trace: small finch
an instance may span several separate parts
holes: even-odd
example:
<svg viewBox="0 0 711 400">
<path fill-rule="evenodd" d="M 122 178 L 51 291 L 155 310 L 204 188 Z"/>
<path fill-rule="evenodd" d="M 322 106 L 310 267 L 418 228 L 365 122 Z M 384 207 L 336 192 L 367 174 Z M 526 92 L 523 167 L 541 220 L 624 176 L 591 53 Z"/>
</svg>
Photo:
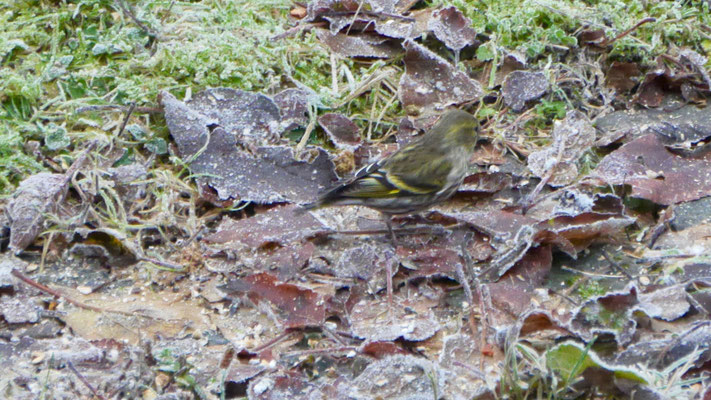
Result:
<svg viewBox="0 0 711 400">
<path fill-rule="evenodd" d="M 479 125 L 477 119 L 467 112 L 455 109 L 446 112 L 428 132 L 420 138 L 386 157 L 359 170 L 354 176 L 320 195 L 318 201 L 302 206 L 305 210 L 338 205 L 361 205 L 380 211 L 395 245 L 396 241 L 391 222 L 391 215 L 408 214 L 425 209 L 452 196 L 462 183 L 468 170 L 468 161 L 475 147 L 478 137 Z"/>
</svg>

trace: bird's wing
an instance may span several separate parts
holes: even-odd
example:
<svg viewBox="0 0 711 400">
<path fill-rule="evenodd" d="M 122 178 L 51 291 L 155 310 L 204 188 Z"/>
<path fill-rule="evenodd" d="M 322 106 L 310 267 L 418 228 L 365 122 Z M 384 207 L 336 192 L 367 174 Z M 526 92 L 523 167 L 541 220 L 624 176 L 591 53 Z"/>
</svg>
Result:
<svg viewBox="0 0 711 400">
<path fill-rule="evenodd" d="M 389 157 L 367 166 L 358 171 L 352 179 L 332 189 L 323 195 L 320 200 L 320 204 L 329 204 L 345 198 L 388 198 L 397 197 L 404 194 L 414 195 L 435 193 L 441 190 L 447 183 L 447 177 L 452 168 L 452 162 L 445 156 L 426 157 L 427 162 L 423 163 L 421 157 L 417 157 L 415 152 L 407 148 Z"/>
<path fill-rule="evenodd" d="M 407 151 L 395 155 L 394 159 L 388 162 L 381 170 L 385 172 L 387 180 L 396 187 L 401 190 L 416 194 L 426 194 L 438 192 L 447 184 L 447 178 L 453 167 L 451 160 L 447 157 L 442 155 L 437 155 L 433 157 L 415 157 Z M 422 163 L 422 159 L 428 160 Z"/>
</svg>

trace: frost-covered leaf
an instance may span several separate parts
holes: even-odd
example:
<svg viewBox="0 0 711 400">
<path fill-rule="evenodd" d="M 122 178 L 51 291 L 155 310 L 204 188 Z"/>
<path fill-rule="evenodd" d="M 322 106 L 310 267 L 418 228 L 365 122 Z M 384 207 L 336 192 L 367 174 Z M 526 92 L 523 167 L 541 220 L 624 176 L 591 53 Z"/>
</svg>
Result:
<svg viewBox="0 0 711 400">
<path fill-rule="evenodd" d="M 353 151 L 362 141 L 360 135 L 358 126 L 345 116 L 337 113 L 326 113 L 318 118 L 319 125 L 322 127 L 327 134 L 329 138 L 338 149 L 343 149 Z"/>
<path fill-rule="evenodd" d="M 440 373 L 439 368 L 433 363 L 424 358 L 410 355 L 395 355 L 372 363 L 354 380 L 340 387 L 344 398 L 362 400 L 378 398 L 397 400 L 430 400 L 442 392 L 445 382 L 444 374 Z"/>
<path fill-rule="evenodd" d="M 708 160 L 682 157 L 671 152 L 665 147 L 658 136 L 650 134 L 639 138 L 627 144 L 605 157 L 594 171 L 593 176 L 608 184 L 621 185 L 629 185 L 632 190 L 631 196 L 646 199 L 659 204 L 667 205 L 694 200 L 711 195 L 711 164 Z"/>
<path fill-rule="evenodd" d="M 369 34 L 347 35 L 343 33 L 332 34 L 329 30 L 317 30 L 316 34 L 320 41 L 326 45 L 334 52 L 347 57 L 381 58 L 386 59 L 394 57 L 401 53 L 401 49 L 399 45 L 391 39 L 377 35 Z"/>
<path fill-rule="evenodd" d="M 190 161 L 190 168 L 198 181 L 214 188 L 221 200 L 232 198 L 260 203 L 291 202 L 307 202 L 315 199 L 319 191 L 324 189 L 336 180 L 333 164 L 323 149 L 307 149 L 309 160 L 297 160 L 292 148 L 287 146 L 260 146 L 252 148 L 255 142 L 259 143 L 280 130 L 279 112 L 275 104 L 265 96 L 245 92 L 228 90 L 213 90 L 198 96 L 194 101 L 187 103 L 180 102 L 169 93 L 164 92 L 162 98 L 167 124 L 183 158 Z M 253 151 L 245 150 L 244 146 L 250 147 Z"/>
<path fill-rule="evenodd" d="M 638 303 L 638 290 L 635 284 L 630 284 L 627 288 L 619 292 L 612 292 L 591 299 L 582 304 L 574 314 L 569 326 L 570 330 L 588 342 L 598 335 L 604 333 L 612 334 L 620 345 L 624 346 L 629 344 L 637 327 L 633 314 L 635 307 Z"/>
<path fill-rule="evenodd" d="M 472 21 L 463 14 L 459 9 L 454 6 L 450 6 L 445 8 L 434 11 L 431 18 L 429 20 L 428 27 L 440 41 L 442 41 L 449 48 L 453 50 L 458 51 L 467 46 L 473 44 L 476 38 L 476 33 L 472 26 Z"/>
<path fill-rule="evenodd" d="M 355 305 L 351 311 L 350 316 L 351 328 L 354 335 L 369 341 L 391 341 L 401 338 L 410 341 L 421 341 L 431 337 L 440 329 L 440 325 L 431 309 L 433 304 L 430 300 L 423 298 L 402 300 L 396 297 L 391 307 L 385 300 L 374 302 L 370 299 L 364 298 Z"/>
<path fill-rule="evenodd" d="M 10 241 L 9 245 L 10 249 L 17 253 L 21 252 L 34 241 L 37 235 L 43 231 L 46 213 L 54 213 L 66 195 L 68 180 L 65 175 L 42 172 L 27 178 L 21 182 L 13 195 L 6 212 L 11 224 Z"/>
<path fill-rule="evenodd" d="M 235 220 L 227 218 L 221 223 L 216 232 L 204 238 L 209 243 L 223 244 L 228 243 L 240 243 L 252 248 L 257 248 L 270 243 L 284 244 L 305 239 L 325 229 L 325 226 L 309 213 L 295 213 L 296 207 L 292 206 L 274 207 L 268 211 L 249 218 Z"/>
<path fill-rule="evenodd" d="M 507 75 L 503 83 L 502 92 L 506 104 L 515 111 L 521 111 L 524 107 L 527 101 L 538 99 L 545 94 L 549 86 L 548 80 L 543 72 L 520 71 L 513 71 Z"/>
<path fill-rule="evenodd" d="M 234 279 L 219 288 L 229 296 L 240 295 L 247 295 L 260 301 L 266 301 L 272 305 L 277 317 L 286 328 L 301 328 L 309 326 L 321 326 L 325 320 L 325 302 L 322 296 L 313 290 L 292 284 L 279 282 L 277 278 L 267 273 L 259 273 L 240 278 Z"/>
<path fill-rule="evenodd" d="M 404 108 L 414 107 L 416 109 L 441 109 L 452 104 L 459 104 L 471 101 L 477 100 L 484 94 L 480 84 L 436 54 L 425 47 L 411 40 L 406 40 L 403 45 L 406 50 L 404 61 L 406 73 L 402 74 L 398 96 Z"/>
</svg>

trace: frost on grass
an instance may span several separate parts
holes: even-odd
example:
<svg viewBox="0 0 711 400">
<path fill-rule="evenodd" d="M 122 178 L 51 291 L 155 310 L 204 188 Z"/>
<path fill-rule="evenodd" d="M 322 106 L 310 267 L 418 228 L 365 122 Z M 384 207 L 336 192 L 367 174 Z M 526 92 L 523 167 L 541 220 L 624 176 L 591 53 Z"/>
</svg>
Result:
<svg viewBox="0 0 711 400">
<path fill-rule="evenodd" d="M 307 149 L 309 160 L 297 160 L 292 147 L 261 145 L 266 140 L 274 140 L 274 135 L 279 135 L 281 123 L 277 106 L 265 96 L 241 91 L 212 92 L 196 96 L 199 101 L 183 103 L 167 92 L 163 93 L 162 100 L 169 129 L 178 146 L 181 157 L 188 161 L 192 172 L 200 183 L 213 188 L 220 199 L 225 200 L 230 198 L 261 203 L 290 202 L 307 202 L 315 199 L 317 193 L 336 180 L 333 164 L 324 150 L 315 148 Z"/>
<path fill-rule="evenodd" d="M 413 108 L 417 110 L 430 110 L 435 109 L 440 110 L 449 105 L 462 103 L 477 100 L 484 94 L 480 84 L 436 54 L 425 47 L 411 40 L 406 40 L 403 45 L 406 50 L 404 61 L 405 71 L 400 80 L 400 85 L 398 95 L 404 109 Z"/>
</svg>

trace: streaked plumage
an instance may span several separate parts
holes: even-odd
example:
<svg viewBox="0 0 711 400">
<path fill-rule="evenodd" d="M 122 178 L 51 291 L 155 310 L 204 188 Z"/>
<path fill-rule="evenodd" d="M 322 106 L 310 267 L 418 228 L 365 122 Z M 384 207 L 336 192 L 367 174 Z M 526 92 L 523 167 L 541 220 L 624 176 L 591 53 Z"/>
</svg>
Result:
<svg viewBox="0 0 711 400">
<path fill-rule="evenodd" d="M 400 149 L 391 155 L 361 169 L 350 179 L 323 193 L 316 202 L 304 206 L 305 210 L 333 205 L 360 205 L 369 207 L 382 212 L 390 229 L 390 215 L 406 214 L 425 209 L 435 203 L 445 200 L 454 194 L 465 178 L 468 167 L 468 160 L 477 142 L 479 125 L 477 120 L 469 113 L 459 110 L 452 110 L 445 113 L 428 133 L 417 140 Z"/>
</svg>

